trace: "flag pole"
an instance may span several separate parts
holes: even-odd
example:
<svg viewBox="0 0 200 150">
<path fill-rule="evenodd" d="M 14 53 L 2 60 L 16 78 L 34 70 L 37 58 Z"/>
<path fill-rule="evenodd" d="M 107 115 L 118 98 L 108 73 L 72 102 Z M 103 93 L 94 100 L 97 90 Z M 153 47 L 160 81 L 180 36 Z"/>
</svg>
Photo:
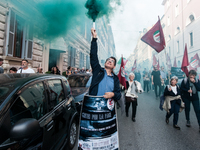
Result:
<svg viewBox="0 0 200 150">
<path fill-rule="evenodd" d="M 165 58 L 167 67 L 168 68 L 167 62 L 168 60 L 167 59 L 166 50 L 166 46 L 164 46 L 165 57 L 166 59 Z M 169 81 L 168 83 L 170 86 L 170 74 L 168 72 L 168 77 Z M 168 70 L 168 71 L 169 71 L 170 70 Z"/>
</svg>

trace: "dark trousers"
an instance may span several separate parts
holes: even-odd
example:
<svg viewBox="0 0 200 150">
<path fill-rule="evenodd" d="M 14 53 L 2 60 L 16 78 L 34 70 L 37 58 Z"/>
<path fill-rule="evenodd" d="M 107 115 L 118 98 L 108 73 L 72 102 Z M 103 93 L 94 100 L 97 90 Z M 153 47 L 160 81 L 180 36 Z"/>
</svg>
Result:
<svg viewBox="0 0 200 150">
<path fill-rule="evenodd" d="M 174 114 L 173 123 L 175 125 L 177 125 L 179 115 L 180 105 L 180 101 L 182 100 L 174 100 L 170 102 L 171 104 L 171 110 L 170 108 L 169 113 L 166 114 L 166 118 L 170 118 L 171 115 Z"/>
<path fill-rule="evenodd" d="M 129 108 L 131 103 L 132 103 L 132 118 L 135 118 L 136 114 L 137 105 L 137 101 L 133 101 L 133 102 L 126 102 L 126 112 L 128 115 Z"/>
<path fill-rule="evenodd" d="M 147 86 L 147 93 L 149 90 L 149 81 L 144 81 L 144 92 Z"/>
<path fill-rule="evenodd" d="M 154 83 L 155 93 L 156 97 L 160 96 L 161 92 L 161 83 Z M 157 93 L 157 87 L 159 87 L 159 96 Z"/>
<path fill-rule="evenodd" d="M 199 100 L 190 100 L 186 98 L 183 99 L 185 103 L 185 112 L 186 120 L 190 120 L 190 113 L 189 115 L 190 111 L 190 107 L 191 101 L 196 115 L 196 117 L 198 121 L 199 127 L 200 125 L 200 113 L 199 104 Z"/>
</svg>

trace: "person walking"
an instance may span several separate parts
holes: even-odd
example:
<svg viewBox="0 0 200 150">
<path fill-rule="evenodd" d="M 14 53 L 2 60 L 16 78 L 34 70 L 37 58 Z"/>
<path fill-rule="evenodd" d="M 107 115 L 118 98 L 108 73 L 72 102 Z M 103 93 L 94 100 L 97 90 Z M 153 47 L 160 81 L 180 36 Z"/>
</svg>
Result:
<svg viewBox="0 0 200 150">
<path fill-rule="evenodd" d="M 160 73 L 160 72 L 157 68 L 157 66 L 154 66 L 154 70 L 153 70 L 151 75 L 152 77 L 152 85 L 154 85 L 155 95 L 157 100 L 160 96 L 161 92 L 161 78 L 162 80 Z M 159 89 L 159 95 L 157 92 L 157 86 Z"/>
<path fill-rule="evenodd" d="M 167 76 L 165 75 L 167 75 L 165 71 L 163 66 L 162 66 L 160 71 L 161 77 L 164 81 L 164 84 L 166 82 L 167 78 Z"/>
<path fill-rule="evenodd" d="M 182 94 L 182 98 L 185 104 L 185 112 L 186 122 L 186 126 L 189 127 L 191 126 L 190 121 L 190 104 L 192 103 L 196 116 L 199 126 L 199 133 L 200 131 L 200 117 L 199 100 L 198 91 L 200 91 L 200 81 L 196 79 L 197 72 L 195 70 L 191 70 L 189 71 L 189 75 L 188 77 L 183 79 L 181 85 Z"/>
<path fill-rule="evenodd" d="M 136 94 L 144 92 L 143 91 L 143 90 L 140 83 L 139 82 L 134 80 L 135 76 L 135 74 L 134 73 L 130 73 L 129 76 L 129 81 L 126 81 L 126 90 L 125 94 L 126 106 L 126 117 L 130 116 L 129 115 L 128 111 L 129 112 L 130 103 L 131 105 L 132 103 L 132 121 L 135 122 L 137 105 L 138 105 L 137 98 L 138 100 L 138 95 Z"/>
<path fill-rule="evenodd" d="M 36 72 L 32 69 L 28 67 L 28 61 L 29 60 L 23 59 L 21 63 L 21 67 L 20 68 L 17 72 L 18 73 L 34 73 Z"/>
<path fill-rule="evenodd" d="M 165 120 L 167 124 L 169 123 L 169 119 L 172 114 L 174 114 L 173 123 L 173 127 L 176 129 L 180 130 L 180 127 L 177 125 L 179 116 L 179 112 L 183 110 L 182 109 L 184 106 L 184 104 L 181 98 L 181 93 L 180 88 L 177 84 L 178 80 L 178 77 L 174 76 L 173 76 L 170 81 L 170 85 L 167 85 L 164 92 L 165 100 L 163 106 L 163 108 L 167 111 L 166 118 Z"/>
<path fill-rule="evenodd" d="M 149 92 L 149 88 L 150 76 L 149 77 L 148 72 L 145 72 L 144 76 L 143 74 L 144 87 L 144 92 L 147 87 L 147 94 Z"/>
</svg>

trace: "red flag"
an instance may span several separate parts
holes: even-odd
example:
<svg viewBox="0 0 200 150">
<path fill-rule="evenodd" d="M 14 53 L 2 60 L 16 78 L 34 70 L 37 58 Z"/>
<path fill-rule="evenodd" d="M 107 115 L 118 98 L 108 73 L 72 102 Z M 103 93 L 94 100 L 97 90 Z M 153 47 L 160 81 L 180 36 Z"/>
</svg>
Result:
<svg viewBox="0 0 200 150">
<path fill-rule="evenodd" d="M 164 35 L 160 21 L 160 17 L 158 21 L 142 38 L 141 39 L 141 40 L 150 46 L 158 52 L 158 53 L 162 51 L 165 47 L 165 40 Z"/>
<path fill-rule="evenodd" d="M 118 77 L 121 84 L 126 88 L 126 84 L 125 73 L 125 67 L 123 62 L 123 58 L 122 56 L 121 62 L 120 71 L 119 69 Z"/>
<path fill-rule="evenodd" d="M 196 53 L 192 59 L 191 59 L 189 67 L 189 70 L 196 70 L 197 72 L 197 68 L 200 67 L 200 60 L 198 54 Z"/>
<path fill-rule="evenodd" d="M 137 68 L 136 61 L 136 59 L 132 68 L 132 72 Z"/>
<path fill-rule="evenodd" d="M 174 61 L 173 67 L 177 67 L 176 58 L 175 56 Z"/>
<path fill-rule="evenodd" d="M 183 57 L 182 65 L 181 68 L 184 73 L 185 71 L 186 76 L 190 75 L 189 74 L 187 66 L 189 66 L 188 56 L 187 49 L 187 44 L 185 44 L 185 49 Z"/>
<path fill-rule="evenodd" d="M 154 54 L 153 56 L 153 66 L 157 65 L 157 60 Z"/>
<path fill-rule="evenodd" d="M 160 70 L 159 60 L 158 58 L 158 62 L 157 69 Z"/>
</svg>

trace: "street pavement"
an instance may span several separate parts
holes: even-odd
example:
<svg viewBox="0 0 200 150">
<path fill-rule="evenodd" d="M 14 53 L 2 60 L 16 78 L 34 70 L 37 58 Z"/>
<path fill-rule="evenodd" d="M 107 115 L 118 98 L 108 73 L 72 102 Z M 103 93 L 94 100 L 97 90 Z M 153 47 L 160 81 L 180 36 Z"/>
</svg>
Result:
<svg viewBox="0 0 200 150">
<path fill-rule="evenodd" d="M 184 111 L 179 114 L 179 119 L 178 124 L 181 128 L 181 130 L 176 130 L 178 129 L 173 128 L 173 114 L 171 117 L 167 125 L 165 121 L 166 110 L 161 111 L 159 108 L 159 100 L 155 100 L 155 95 L 153 91 L 149 93 L 143 93 L 139 96 L 138 100 L 138 104 L 136 118 L 136 122 L 131 121 L 131 112 L 132 110 L 130 105 L 129 113 L 129 117 L 126 117 L 125 114 L 121 115 L 121 110 L 119 109 L 117 110 L 118 118 L 119 140 L 120 150 L 200 150 L 200 138 L 199 127 L 195 115 L 192 105 L 191 106 L 190 121 L 191 119 L 191 128 L 186 127 L 185 123 L 186 123 Z"/>
</svg>

